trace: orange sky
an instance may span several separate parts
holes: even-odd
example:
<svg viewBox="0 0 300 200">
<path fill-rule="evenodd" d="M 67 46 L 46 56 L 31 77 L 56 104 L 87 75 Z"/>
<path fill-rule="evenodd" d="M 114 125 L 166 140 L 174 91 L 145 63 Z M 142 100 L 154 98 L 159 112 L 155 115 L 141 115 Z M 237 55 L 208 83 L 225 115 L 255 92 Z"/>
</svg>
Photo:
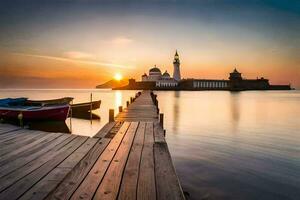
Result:
<svg viewBox="0 0 300 200">
<path fill-rule="evenodd" d="M 181 73 L 184 78 L 200 78 L 227 79 L 229 73 L 236 67 L 247 78 L 266 77 L 274 84 L 291 84 L 296 87 L 300 87 L 300 62 L 299 51 L 300 17 L 296 7 L 289 4 L 280 5 L 275 3 L 243 3 L 233 0 L 229 0 L 233 4 L 202 1 L 191 1 L 172 3 L 155 3 L 151 4 L 134 2 L 130 4 L 116 3 L 111 4 L 96 0 L 90 3 L 80 1 L 61 4 L 57 2 L 50 1 L 44 4 L 32 0 L 31 4 L 21 3 L 15 4 L 10 1 L 5 2 L 0 9 L 0 24 L 2 28 L 0 35 L 0 88 L 18 88 L 47 87 L 64 88 L 69 87 L 90 88 L 109 80 L 117 73 L 122 73 L 124 77 L 140 79 L 141 75 L 156 64 L 162 71 L 167 70 L 171 75 L 173 71 L 172 61 L 176 49 L 178 49 L 181 61 Z"/>
<path fill-rule="evenodd" d="M 71 59 L 64 56 L 58 57 L 50 57 L 31 55 L 27 55 L 11 53 L 2 53 L 0 59 L 0 65 L 5 67 L 1 67 L 0 71 L 2 78 L 2 83 L 7 87 L 40 87 L 44 88 L 51 87 L 59 88 L 68 87 L 89 88 L 111 79 L 115 73 L 120 72 L 124 77 L 140 79 L 140 77 L 144 72 L 148 73 L 149 68 L 156 64 L 162 71 L 167 70 L 171 75 L 173 71 L 172 58 L 174 51 L 170 51 L 168 54 L 163 56 L 159 59 L 151 59 L 145 57 L 130 63 L 125 61 L 123 67 L 122 62 L 118 63 L 115 68 L 113 63 L 108 65 L 100 62 L 91 61 L 87 59 Z M 179 51 L 181 62 L 181 70 L 183 78 L 210 78 L 227 79 L 230 71 L 235 67 L 242 72 L 244 77 L 249 78 L 264 77 L 269 78 L 271 83 L 278 84 L 286 84 L 291 83 L 295 86 L 300 86 L 300 72 L 299 68 L 294 67 L 292 61 L 279 59 L 275 57 L 270 61 L 267 56 L 272 57 L 272 55 L 267 55 L 250 59 L 242 59 L 241 57 L 233 59 L 230 55 L 220 56 L 216 56 L 212 58 L 204 54 L 198 57 L 195 54 L 190 56 L 186 53 Z"/>
</svg>

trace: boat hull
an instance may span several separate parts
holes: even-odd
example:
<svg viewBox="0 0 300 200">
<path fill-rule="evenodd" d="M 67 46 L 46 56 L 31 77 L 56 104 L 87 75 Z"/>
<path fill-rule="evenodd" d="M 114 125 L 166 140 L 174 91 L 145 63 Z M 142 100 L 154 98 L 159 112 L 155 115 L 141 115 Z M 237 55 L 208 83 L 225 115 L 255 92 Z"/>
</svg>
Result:
<svg viewBox="0 0 300 200">
<path fill-rule="evenodd" d="M 99 101 L 95 101 L 87 103 L 75 104 L 71 105 L 72 114 L 82 113 L 89 112 L 89 111 L 99 109 L 101 104 L 101 103 L 100 99 Z"/>
<path fill-rule="evenodd" d="M 70 104 L 70 102 L 74 99 L 71 97 L 65 97 L 63 98 L 56 99 L 44 100 L 27 100 L 26 104 L 29 105 L 40 105 L 47 106 L 63 104 Z"/>
<path fill-rule="evenodd" d="M 22 113 L 22 119 L 26 121 L 32 121 L 51 120 L 63 121 L 67 118 L 69 111 L 69 107 L 70 106 L 66 105 L 65 106 L 53 107 L 42 107 L 41 109 L 29 110 L 19 109 L 0 108 L 0 117 L 4 119 L 19 119 L 19 114 Z"/>
</svg>

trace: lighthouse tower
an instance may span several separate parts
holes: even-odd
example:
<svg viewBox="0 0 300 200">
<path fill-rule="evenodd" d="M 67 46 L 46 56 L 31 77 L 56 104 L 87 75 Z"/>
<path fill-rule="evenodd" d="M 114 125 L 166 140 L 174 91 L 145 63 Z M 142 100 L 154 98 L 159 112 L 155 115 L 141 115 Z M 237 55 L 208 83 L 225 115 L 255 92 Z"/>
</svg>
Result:
<svg viewBox="0 0 300 200">
<path fill-rule="evenodd" d="M 174 57 L 173 66 L 174 66 L 173 77 L 176 81 L 180 81 L 181 80 L 180 67 L 180 63 L 179 56 L 177 51 L 177 49 Z"/>
</svg>

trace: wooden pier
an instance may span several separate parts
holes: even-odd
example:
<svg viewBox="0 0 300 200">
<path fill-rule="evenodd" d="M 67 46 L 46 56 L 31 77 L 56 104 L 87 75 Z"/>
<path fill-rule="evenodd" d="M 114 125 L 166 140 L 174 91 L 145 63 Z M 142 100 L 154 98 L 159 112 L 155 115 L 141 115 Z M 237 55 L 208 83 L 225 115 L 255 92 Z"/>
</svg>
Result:
<svg viewBox="0 0 300 200">
<path fill-rule="evenodd" d="M 149 91 L 143 91 L 133 98 L 126 109 L 120 108 L 120 113 L 107 124 L 92 138 L 60 133 L 48 133 L 23 129 L 10 125 L 0 124 L 0 200 L 27 199 L 126 199 L 184 199 L 183 192 L 176 174 L 164 136 L 162 122 L 159 118 L 156 96 Z"/>
</svg>

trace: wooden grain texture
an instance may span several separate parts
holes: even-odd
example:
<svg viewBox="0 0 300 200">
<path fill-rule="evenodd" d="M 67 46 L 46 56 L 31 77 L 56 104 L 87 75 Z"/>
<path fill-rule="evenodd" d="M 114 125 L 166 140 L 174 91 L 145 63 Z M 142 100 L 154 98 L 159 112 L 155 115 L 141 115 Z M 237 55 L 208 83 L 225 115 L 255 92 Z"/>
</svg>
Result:
<svg viewBox="0 0 300 200">
<path fill-rule="evenodd" d="M 98 140 L 93 138 L 88 138 L 81 146 L 72 153 L 56 167 L 49 172 L 45 177 L 38 182 L 19 199 L 25 200 L 26 199 L 43 199 L 47 196 L 49 192 L 53 190 L 63 179 L 74 167 L 76 164 L 80 162 L 90 149 L 96 144 Z"/>
<path fill-rule="evenodd" d="M 2 134 L 18 130 L 22 129 L 23 128 L 15 126 L 8 124 L 4 124 L 0 123 L 0 135 L 2 135 Z"/>
<path fill-rule="evenodd" d="M 168 199 L 176 200 L 183 199 L 185 198 L 177 176 L 176 173 L 174 166 L 173 166 L 171 157 L 166 143 L 155 143 L 154 146 L 155 169 L 156 185 L 157 194 L 157 198 L 161 200 L 170 200 Z"/>
<path fill-rule="evenodd" d="M 4 147 L 8 146 L 12 144 L 17 144 L 21 142 L 22 142 L 28 138 L 36 137 L 37 136 L 41 135 L 40 133 L 38 134 L 23 134 L 27 131 L 23 130 L 19 130 L 15 132 L 22 133 L 20 136 L 14 138 L 7 141 L 1 141 L 1 145 L 2 144 L 0 148 L 2 149 Z M 10 134 L 12 133 L 7 133 Z"/>
<path fill-rule="evenodd" d="M 145 122 L 140 122 L 139 126 L 137 130 L 135 138 L 131 149 L 130 152 L 123 175 L 122 182 L 120 188 L 118 199 L 121 200 L 134 200 L 136 199 L 138 178 L 139 174 L 140 163 L 141 155 L 143 147 L 145 134 L 145 129 L 146 125 Z"/>
<path fill-rule="evenodd" d="M 23 131 L 24 130 L 20 130 L 16 131 L 10 132 L 4 135 L 0 135 L 0 141 L 1 143 L 4 142 L 11 140 L 20 136 L 23 136 L 21 135 Z M 32 134 L 34 133 L 29 133 Z"/>
<path fill-rule="evenodd" d="M 77 164 L 73 170 L 69 173 L 58 187 L 50 193 L 48 195 L 46 199 L 50 200 L 54 199 L 58 200 L 69 199 L 74 192 L 78 187 L 83 180 L 87 175 L 101 154 L 107 146 L 109 143 L 111 139 L 106 138 L 102 138 L 89 152 L 83 159 L 82 161 Z"/>
<path fill-rule="evenodd" d="M 110 164 L 108 169 L 100 185 L 97 190 L 93 199 L 100 199 L 107 200 L 116 199 L 117 197 L 123 173 L 129 153 L 133 142 L 138 125 L 138 122 L 133 122 L 128 129 L 121 144 L 116 153 L 111 164 Z"/>
<path fill-rule="evenodd" d="M 154 141 L 153 128 L 153 123 L 147 122 L 145 132 L 145 137 L 144 144 L 142 152 L 140 167 L 139 178 L 138 182 L 137 195 L 137 199 L 147 199 L 155 200 L 156 198 L 155 176 L 154 170 L 154 166 L 153 145 Z"/>
<path fill-rule="evenodd" d="M 64 160 L 74 151 L 84 143 L 87 139 L 86 137 L 77 137 L 72 141 L 56 151 L 51 155 L 50 154 L 47 158 L 51 158 L 40 167 L 32 171 L 32 173 L 28 174 L 11 185 L 2 192 L 0 194 L 0 199 L 7 200 L 12 200 L 17 199 L 29 189 L 37 182 L 43 177 L 47 174 L 53 169 L 60 163 Z M 46 156 L 42 158 L 46 159 Z"/>
<path fill-rule="evenodd" d="M 157 109 L 153 102 L 149 91 L 143 91 L 141 95 L 137 98 L 136 98 L 134 102 L 130 104 L 128 108 L 125 109 L 116 116 L 116 120 L 119 121 L 154 121 L 158 120 Z"/>
<path fill-rule="evenodd" d="M 41 138 L 37 138 L 30 143 L 26 145 L 25 144 L 22 146 L 5 154 L 0 157 L 0 166 L 9 162 L 11 162 L 21 157 L 23 158 L 28 155 L 30 155 L 35 152 L 38 150 L 36 149 L 42 148 L 49 142 L 50 142 L 61 136 L 61 134 L 50 134 L 46 135 L 42 135 L 42 137 Z"/>
<path fill-rule="evenodd" d="M 95 134 L 94 138 L 104 138 L 109 131 L 115 126 L 116 122 L 110 122 L 108 123 L 102 128 L 101 129 L 98 133 Z"/>
<path fill-rule="evenodd" d="M 119 147 L 128 128 L 130 124 L 130 123 L 125 122 L 122 126 L 118 132 L 111 141 L 110 143 L 101 155 L 91 170 L 86 177 L 72 196 L 71 199 L 75 200 L 80 199 L 92 199 L 95 192 L 112 160 Z"/>
<path fill-rule="evenodd" d="M 35 151 L 17 158 L 11 157 L 9 161 L 4 165 L 0 166 L 0 177 L 2 177 L 18 169 L 32 161 L 38 158 L 46 153 L 52 149 L 56 146 L 65 141 L 69 136 L 67 135 L 62 135 L 56 138 L 53 138 L 53 136 L 49 136 L 52 137 L 43 144 L 45 145 L 40 145 L 39 148 L 35 149 Z M 1 184 L 0 187 L 1 189 Z"/>
<path fill-rule="evenodd" d="M 21 137 L 18 137 L 18 140 L 11 140 L 0 144 L 3 145 L 0 149 L 0 156 L 1 156 L 8 153 L 9 152 L 11 152 L 21 148 L 26 145 L 30 144 L 41 138 L 46 138 L 47 136 L 47 134 L 35 134 L 33 135 L 29 135 L 29 136 L 25 138 Z"/>
<path fill-rule="evenodd" d="M 0 178 L 1 185 L 0 186 L 0 192 L 14 183 L 23 177 L 37 169 L 51 159 L 56 156 L 58 152 L 62 149 L 63 149 L 73 140 L 77 138 L 78 137 L 71 137 L 68 135 L 62 135 L 62 136 L 58 138 L 52 143 L 41 150 L 39 152 L 45 150 L 45 152 L 42 152 L 42 156 L 32 159 L 31 157 L 30 160 L 25 160 L 26 164 L 18 168 L 12 173 L 4 174 L 4 176 Z M 6 168 L 4 169 L 10 169 L 10 167 L 14 167 L 15 166 L 10 163 L 8 163 Z"/>
<path fill-rule="evenodd" d="M 158 122 L 155 122 L 154 125 L 154 139 L 155 143 L 166 143 L 165 137 L 164 135 L 164 131 Z"/>
</svg>

